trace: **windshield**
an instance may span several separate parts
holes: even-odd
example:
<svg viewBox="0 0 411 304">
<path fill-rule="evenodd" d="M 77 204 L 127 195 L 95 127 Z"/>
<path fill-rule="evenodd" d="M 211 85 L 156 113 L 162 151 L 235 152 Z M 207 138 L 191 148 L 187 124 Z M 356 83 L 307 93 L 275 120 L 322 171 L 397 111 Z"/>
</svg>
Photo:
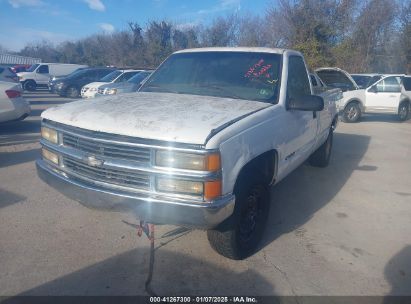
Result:
<svg viewBox="0 0 411 304">
<path fill-rule="evenodd" d="M 278 54 L 250 52 L 219 52 L 198 52 L 174 54 L 165 61 L 140 90 L 146 92 L 164 92 L 211 96 L 254 100 L 273 103 L 277 101 L 279 82 L 280 68 L 282 56 Z"/>
<path fill-rule="evenodd" d="M 370 76 L 364 76 L 356 75 L 352 75 L 352 77 L 359 87 L 363 88 L 367 87 L 368 83 L 369 83 L 372 77 Z"/>
<path fill-rule="evenodd" d="M 366 88 L 378 81 L 380 78 L 381 80 L 381 76 L 377 75 L 373 76 L 367 75 L 351 75 L 354 80 L 360 88 Z"/>
<path fill-rule="evenodd" d="M 87 71 L 87 69 L 78 69 L 76 70 L 68 75 L 67 74 L 67 78 L 74 78 L 82 75 L 86 73 Z"/>
<path fill-rule="evenodd" d="M 127 82 L 137 84 L 141 83 L 143 80 L 151 74 L 151 72 L 139 72 L 128 80 Z"/>
<path fill-rule="evenodd" d="M 99 80 L 102 82 L 110 82 L 114 81 L 117 77 L 121 75 L 123 72 L 116 70 L 108 74 Z"/>
<path fill-rule="evenodd" d="M 26 71 L 28 72 L 32 72 L 36 70 L 36 68 L 40 65 L 38 64 L 33 64 L 35 65 L 31 65 Z"/>
</svg>

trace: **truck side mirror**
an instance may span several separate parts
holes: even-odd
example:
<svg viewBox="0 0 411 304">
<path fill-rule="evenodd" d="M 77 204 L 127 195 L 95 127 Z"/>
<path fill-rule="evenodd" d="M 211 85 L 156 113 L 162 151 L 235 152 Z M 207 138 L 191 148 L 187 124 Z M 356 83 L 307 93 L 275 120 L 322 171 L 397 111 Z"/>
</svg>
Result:
<svg viewBox="0 0 411 304">
<path fill-rule="evenodd" d="M 322 97 L 314 95 L 303 95 L 305 96 L 300 96 L 288 99 L 288 110 L 313 111 L 322 111 L 324 108 L 324 101 Z"/>
</svg>

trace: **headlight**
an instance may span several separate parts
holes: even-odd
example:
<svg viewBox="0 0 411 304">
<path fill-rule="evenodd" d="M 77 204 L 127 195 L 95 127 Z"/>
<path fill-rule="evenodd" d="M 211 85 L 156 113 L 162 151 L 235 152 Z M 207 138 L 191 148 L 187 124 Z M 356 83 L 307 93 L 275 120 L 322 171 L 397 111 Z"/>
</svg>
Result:
<svg viewBox="0 0 411 304">
<path fill-rule="evenodd" d="M 58 144 L 58 134 L 56 130 L 46 127 L 41 127 L 41 134 L 42 138 L 46 139 L 46 140 L 55 144 Z"/>
<path fill-rule="evenodd" d="M 156 183 L 156 187 L 157 191 L 173 193 L 188 194 L 201 196 L 204 192 L 204 186 L 203 182 L 198 182 L 168 178 L 157 178 Z"/>
<path fill-rule="evenodd" d="M 169 178 L 156 178 L 156 189 L 158 192 L 162 192 L 178 194 L 184 194 L 198 196 L 202 196 L 206 201 L 210 201 L 219 196 L 221 196 L 222 190 L 221 180 L 213 181 L 208 181 L 204 182 L 196 181 L 191 181 Z"/>
<path fill-rule="evenodd" d="M 63 83 L 57 83 L 56 86 L 56 88 L 61 89 L 63 87 Z"/>
<path fill-rule="evenodd" d="M 50 151 L 44 148 L 42 148 L 42 154 L 43 158 L 48 160 L 58 165 L 59 163 L 59 158 L 57 154 Z"/>
<path fill-rule="evenodd" d="M 202 171 L 216 171 L 220 169 L 220 156 L 218 153 L 210 154 L 193 154 L 180 152 L 166 151 L 160 151 L 162 150 L 156 152 L 155 161 L 156 166 L 172 168 Z"/>
<path fill-rule="evenodd" d="M 104 94 L 113 95 L 117 93 L 117 89 L 108 89 L 104 92 L 106 93 Z"/>
</svg>

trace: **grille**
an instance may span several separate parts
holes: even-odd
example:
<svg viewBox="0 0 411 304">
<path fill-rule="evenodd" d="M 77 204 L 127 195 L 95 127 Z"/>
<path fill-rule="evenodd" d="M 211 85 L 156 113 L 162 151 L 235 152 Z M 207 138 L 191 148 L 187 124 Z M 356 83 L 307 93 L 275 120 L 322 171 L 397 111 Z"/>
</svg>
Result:
<svg viewBox="0 0 411 304">
<path fill-rule="evenodd" d="M 121 144 L 105 143 L 88 139 L 82 138 L 71 134 L 63 133 L 63 145 L 74 148 L 79 150 L 99 156 L 108 157 L 117 159 L 121 159 L 129 161 L 134 161 L 148 164 L 150 161 L 150 148 L 135 147 Z"/>
<path fill-rule="evenodd" d="M 68 157 L 63 156 L 63 162 L 66 168 L 70 171 L 80 176 L 96 181 L 106 182 L 105 183 L 118 185 L 136 189 L 141 190 L 150 190 L 150 180 L 149 175 L 139 172 L 135 172 L 113 169 L 104 168 L 100 167 L 92 167 L 87 164 L 81 162 Z"/>
<path fill-rule="evenodd" d="M 98 90 L 98 94 L 104 95 L 105 89 L 99 88 Z"/>
</svg>

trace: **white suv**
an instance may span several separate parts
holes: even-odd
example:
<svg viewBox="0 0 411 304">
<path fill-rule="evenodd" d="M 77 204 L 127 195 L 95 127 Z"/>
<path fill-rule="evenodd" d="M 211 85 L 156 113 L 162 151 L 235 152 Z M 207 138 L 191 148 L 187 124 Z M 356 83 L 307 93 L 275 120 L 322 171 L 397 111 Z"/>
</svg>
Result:
<svg viewBox="0 0 411 304">
<path fill-rule="evenodd" d="M 378 81 L 365 89 L 360 89 L 350 75 L 346 72 L 337 68 L 322 68 L 315 71 L 328 87 L 339 87 L 343 89 L 343 99 L 337 103 L 337 107 L 342 116 L 342 120 L 349 123 L 356 122 L 361 118 L 362 114 L 367 113 L 377 113 L 396 114 L 401 122 L 408 118 L 410 100 L 404 97 L 405 95 L 401 93 L 401 83 L 404 75 L 385 75 Z"/>
<path fill-rule="evenodd" d="M 129 69 L 131 70 L 115 70 L 104 77 L 101 80 L 97 82 L 93 82 L 86 85 L 81 89 L 81 97 L 84 98 L 94 98 L 97 93 L 100 86 L 110 83 L 119 83 L 124 82 L 128 80 L 136 74 L 140 72 L 140 70 L 135 70 Z"/>
</svg>

